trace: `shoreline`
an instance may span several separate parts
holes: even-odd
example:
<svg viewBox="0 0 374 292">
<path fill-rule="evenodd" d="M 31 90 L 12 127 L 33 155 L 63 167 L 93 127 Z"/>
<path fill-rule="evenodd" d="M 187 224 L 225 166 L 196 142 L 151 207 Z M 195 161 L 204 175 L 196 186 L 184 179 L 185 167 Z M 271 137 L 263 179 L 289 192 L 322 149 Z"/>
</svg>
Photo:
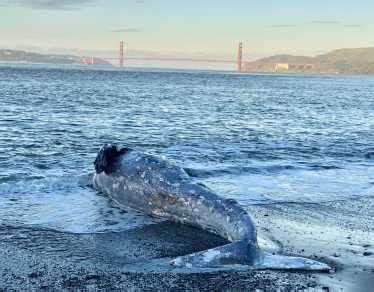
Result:
<svg viewBox="0 0 374 292">
<path fill-rule="evenodd" d="M 271 250 L 285 254 L 304 256 L 321 260 L 332 265 L 336 271 L 329 273 L 293 272 L 277 271 L 253 271 L 242 269 L 198 270 L 174 269 L 167 265 L 167 260 L 176 256 L 224 244 L 224 240 L 216 236 L 191 227 L 165 221 L 118 233 L 75 234 L 31 227 L 0 226 L 0 291 L 9 289 L 128 289 L 135 291 L 146 289 L 182 291 L 198 289 L 202 290 L 239 291 L 252 288 L 267 290 L 313 289 L 327 291 L 367 291 L 374 283 L 374 231 L 372 227 L 374 219 L 374 198 L 369 197 L 317 204 L 289 203 L 279 203 L 268 205 L 252 205 L 246 209 L 251 213 L 258 230 L 259 240 L 264 249 Z M 355 218 L 354 214 L 360 214 L 359 218 Z"/>
<path fill-rule="evenodd" d="M 249 208 L 258 227 L 259 236 L 270 234 L 282 244 L 281 253 L 294 254 L 319 259 L 333 266 L 334 272 L 326 274 L 316 274 L 318 286 L 323 287 L 328 287 L 330 291 L 369 291 L 374 283 L 374 227 L 374 197 L 361 197 L 345 200 L 333 201 L 315 204 L 295 203 L 280 203 L 269 205 L 253 206 Z"/>
</svg>

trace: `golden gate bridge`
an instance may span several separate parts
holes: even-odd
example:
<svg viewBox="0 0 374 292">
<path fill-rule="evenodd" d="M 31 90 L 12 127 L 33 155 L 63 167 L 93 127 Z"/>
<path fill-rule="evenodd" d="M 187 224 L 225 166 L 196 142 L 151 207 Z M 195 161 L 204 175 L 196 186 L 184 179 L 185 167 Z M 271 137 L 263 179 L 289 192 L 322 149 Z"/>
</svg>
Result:
<svg viewBox="0 0 374 292">
<path fill-rule="evenodd" d="M 185 62 L 208 63 L 227 63 L 236 64 L 236 71 L 242 71 L 243 55 L 243 43 L 241 42 L 238 44 L 236 58 L 235 60 L 224 59 L 220 59 L 214 58 L 215 59 L 201 58 L 184 57 L 166 56 L 142 56 L 130 57 L 125 54 L 125 45 L 124 41 L 119 42 L 118 57 L 107 57 L 85 56 L 81 58 L 83 62 L 88 65 L 92 65 L 96 63 L 101 60 L 106 61 L 113 61 L 117 62 L 118 66 L 122 69 L 125 65 L 126 61 L 163 61 L 180 62 Z"/>
</svg>

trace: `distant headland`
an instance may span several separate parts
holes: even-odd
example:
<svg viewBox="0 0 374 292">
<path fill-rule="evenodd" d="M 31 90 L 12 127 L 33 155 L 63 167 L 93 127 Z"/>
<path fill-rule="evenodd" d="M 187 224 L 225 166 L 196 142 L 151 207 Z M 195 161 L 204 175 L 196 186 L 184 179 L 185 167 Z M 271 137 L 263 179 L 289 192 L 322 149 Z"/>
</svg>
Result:
<svg viewBox="0 0 374 292">
<path fill-rule="evenodd" d="M 313 57 L 304 56 L 282 55 L 276 55 L 251 62 L 244 63 L 242 70 L 252 72 L 279 72 L 302 73 L 316 73 L 339 74 L 374 74 L 374 47 L 370 47 L 368 48 L 339 49 L 331 52 Z"/>
<path fill-rule="evenodd" d="M 92 64 L 94 61 L 88 58 L 80 56 L 69 55 L 49 54 L 43 54 L 31 52 L 28 52 L 20 50 L 0 49 L 0 62 L 6 62 L 29 63 L 56 64 L 68 64 L 77 65 Z M 95 59 L 94 62 L 97 65 L 112 66 L 110 62 L 104 61 L 106 60 Z"/>
<path fill-rule="evenodd" d="M 250 62 L 244 62 L 240 71 L 249 72 L 263 72 L 298 73 L 345 74 L 358 74 L 367 75 L 374 74 L 374 47 L 367 48 L 360 48 L 340 49 L 324 54 L 312 57 L 308 56 L 282 55 L 276 55 L 260 59 Z M 86 57 L 73 55 L 51 54 L 44 54 L 19 50 L 4 49 L 0 49 L 0 62 L 33 63 L 56 64 L 91 65 L 114 66 L 109 62 L 100 58 Z"/>
</svg>

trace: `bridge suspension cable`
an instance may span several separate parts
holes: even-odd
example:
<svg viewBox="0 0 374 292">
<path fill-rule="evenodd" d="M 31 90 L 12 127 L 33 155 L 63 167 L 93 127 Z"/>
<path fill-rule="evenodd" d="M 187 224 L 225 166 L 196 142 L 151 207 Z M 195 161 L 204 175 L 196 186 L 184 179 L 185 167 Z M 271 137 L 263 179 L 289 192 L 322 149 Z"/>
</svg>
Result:
<svg viewBox="0 0 374 292">
<path fill-rule="evenodd" d="M 237 71 L 242 71 L 243 55 L 243 42 L 238 43 L 237 56 L 236 60 L 221 59 L 199 58 L 185 57 L 163 56 L 140 56 L 132 57 L 126 56 L 125 51 L 125 45 L 124 41 L 120 41 L 119 44 L 118 57 L 83 57 L 84 64 L 94 64 L 96 60 L 117 61 L 120 68 L 124 67 L 126 61 L 166 61 L 183 62 L 206 63 L 229 63 L 236 64 Z"/>
</svg>

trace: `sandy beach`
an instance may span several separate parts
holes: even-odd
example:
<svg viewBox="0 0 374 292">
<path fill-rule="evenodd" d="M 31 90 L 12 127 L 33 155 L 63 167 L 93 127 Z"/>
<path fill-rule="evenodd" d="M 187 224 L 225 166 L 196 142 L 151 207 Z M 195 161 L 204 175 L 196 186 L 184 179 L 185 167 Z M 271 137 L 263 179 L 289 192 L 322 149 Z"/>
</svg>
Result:
<svg viewBox="0 0 374 292">
<path fill-rule="evenodd" d="M 223 239 L 194 228 L 168 222 L 162 222 L 123 232 L 94 234 L 78 234 L 66 233 L 32 227 L 20 227 L 2 226 L 0 230 L 0 290 L 17 289 L 113 289 L 179 291 L 187 290 L 214 291 L 240 291 L 252 289 L 262 289 L 268 291 L 279 289 L 287 290 L 334 291 L 369 291 L 374 283 L 374 233 L 373 229 L 374 205 L 374 198 L 359 198 L 348 200 L 316 204 L 287 203 L 264 205 L 254 205 L 249 208 L 258 228 L 260 245 L 265 249 L 273 252 L 310 257 L 329 263 L 335 270 L 330 273 L 290 272 L 278 271 L 251 271 L 245 268 L 213 270 L 191 270 L 171 268 L 167 263 L 172 257 L 220 245 L 226 243 Z"/>
<path fill-rule="evenodd" d="M 330 274 L 311 274 L 320 288 L 327 288 L 331 291 L 371 291 L 374 283 L 374 230 L 373 226 L 374 206 L 374 197 L 370 197 L 315 204 L 287 203 L 252 207 L 252 212 L 259 227 L 259 235 L 269 234 L 279 242 L 282 252 L 288 254 L 296 254 L 319 259 L 330 264 L 335 269 Z"/>
</svg>

